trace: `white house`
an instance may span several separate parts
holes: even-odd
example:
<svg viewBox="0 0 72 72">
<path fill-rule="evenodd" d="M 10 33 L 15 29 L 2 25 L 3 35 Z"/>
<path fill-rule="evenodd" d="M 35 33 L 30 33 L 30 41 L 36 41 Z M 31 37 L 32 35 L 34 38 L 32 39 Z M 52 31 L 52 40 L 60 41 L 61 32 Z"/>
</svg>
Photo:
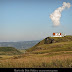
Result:
<svg viewBox="0 0 72 72">
<path fill-rule="evenodd" d="M 53 37 L 63 37 L 62 33 L 53 33 Z"/>
</svg>

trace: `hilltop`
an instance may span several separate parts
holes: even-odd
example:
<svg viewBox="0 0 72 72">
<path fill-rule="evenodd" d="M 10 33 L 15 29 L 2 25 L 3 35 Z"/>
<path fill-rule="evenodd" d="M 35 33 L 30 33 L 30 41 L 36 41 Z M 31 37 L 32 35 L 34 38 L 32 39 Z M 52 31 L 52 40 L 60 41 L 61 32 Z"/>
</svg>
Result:
<svg viewBox="0 0 72 72">
<path fill-rule="evenodd" d="M 0 55 L 16 55 L 23 54 L 21 52 L 13 47 L 0 47 Z"/>
<path fill-rule="evenodd" d="M 63 37 L 47 37 L 34 46 L 31 48 L 26 50 L 29 52 L 40 50 L 45 50 L 55 48 L 62 48 L 67 47 L 68 49 L 68 45 L 70 47 L 71 46 L 72 47 L 71 43 L 72 45 L 72 36 L 65 36 Z"/>
</svg>

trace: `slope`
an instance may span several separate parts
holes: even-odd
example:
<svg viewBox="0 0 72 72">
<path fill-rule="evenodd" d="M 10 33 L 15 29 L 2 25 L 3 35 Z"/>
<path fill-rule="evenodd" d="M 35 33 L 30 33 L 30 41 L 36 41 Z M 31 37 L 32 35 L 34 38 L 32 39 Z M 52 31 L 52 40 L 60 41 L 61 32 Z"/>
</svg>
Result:
<svg viewBox="0 0 72 72">
<path fill-rule="evenodd" d="M 55 48 L 58 50 L 59 48 L 63 48 L 61 50 L 64 48 L 69 48 L 67 49 L 72 48 L 72 36 L 66 36 L 64 37 L 48 37 L 44 39 L 34 46 L 31 48 L 26 50 L 29 52 L 43 50 L 45 50 L 50 49 L 48 50 Z"/>
<path fill-rule="evenodd" d="M 13 47 L 0 47 L 0 55 L 16 55 L 23 54 L 21 52 Z"/>
</svg>

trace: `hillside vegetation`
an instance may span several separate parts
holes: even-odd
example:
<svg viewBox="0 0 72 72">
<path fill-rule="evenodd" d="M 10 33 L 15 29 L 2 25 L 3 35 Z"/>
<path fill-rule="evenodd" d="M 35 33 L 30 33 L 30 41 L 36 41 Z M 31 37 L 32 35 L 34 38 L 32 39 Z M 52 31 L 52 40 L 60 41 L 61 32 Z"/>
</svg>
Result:
<svg viewBox="0 0 72 72">
<path fill-rule="evenodd" d="M 56 48 L 58 50 L 59 48 L 62 48 L 63 49 L 63 48 L 68 48 L 69 49 L 69 47 L 71 48 L 72 47 L 72 42 L 71 41 L 72 41 L 72 36 L 65 36 L 65 37 L 48 37 L 41 41 L 39 43 L 32 47 L 33 48 L 27 49 L 28 52 L 32 51 L 31 52 L 36 50 L 47 50 L 48 49 Z M 70 46 L 68 47 L 68 46 Z"/>
<path fill-rule="evenodd" d="M 72 68 L 72 36 L 66 36 L 64 37 L 55 37 L 57 38 L 53 37 L 48 37 L 44 39 L 37 44 L 31 48 L 26 50 L 20 50 L 20 52 L 24 53 L 20 55 L 15 55 L 12 57 L 8 57 L 7 59 L 5 58 L 6 59 L 0 58 L 0 68 Z M 7 52 L 11 51 L 6 49 L 7 50 L 5 50 L 1 49 L 0 51 L 2 50 L 2 51 L 7 53 Z M 0 55 L 1 58 L 3 56 L 1 55 Z M 11 50 L 12 52 L 14 51 L 12 50 Z"/>
<path fill-rule="evenodd" d="M 23 54 L 21 52 L 13 47 L 0 47 L 0 55 L 16 55 Z"/>
</svg>

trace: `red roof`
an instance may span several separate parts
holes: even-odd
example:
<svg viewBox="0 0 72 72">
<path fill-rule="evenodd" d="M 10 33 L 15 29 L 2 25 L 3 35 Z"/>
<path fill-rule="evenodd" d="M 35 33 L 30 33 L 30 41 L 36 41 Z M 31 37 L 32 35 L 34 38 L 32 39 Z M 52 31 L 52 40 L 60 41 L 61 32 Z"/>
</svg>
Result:
<svg viewBox="0 0 72 72">
<path fill-rule="evenodd" d="M 55 35 L 55 33 L 52 34 Z"/>
</svg>

